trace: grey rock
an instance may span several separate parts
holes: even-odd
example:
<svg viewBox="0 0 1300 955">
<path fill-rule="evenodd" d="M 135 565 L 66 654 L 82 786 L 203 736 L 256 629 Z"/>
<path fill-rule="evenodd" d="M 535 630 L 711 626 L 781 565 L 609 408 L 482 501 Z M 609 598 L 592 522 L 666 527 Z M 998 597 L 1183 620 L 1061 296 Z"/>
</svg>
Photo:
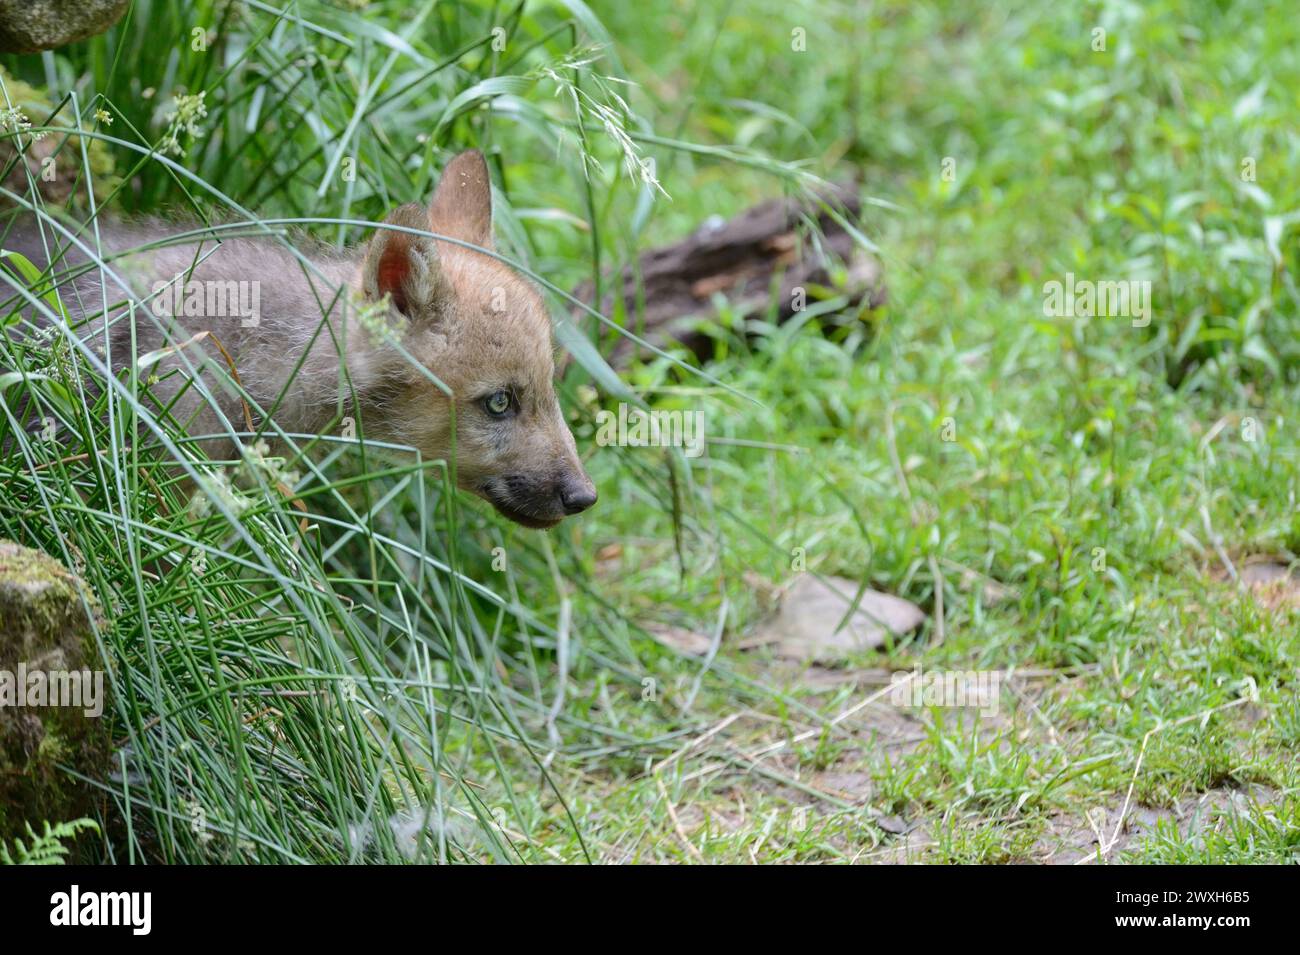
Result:
<svg viewBox="0 0 1300 955">
<path fill-rule="evenodd" d="M 131 0 L 0 0 L 0 53 L 30 53 L 48 50 L 104 32 L 123 15 Z"/>
<path fill-rule="evenodd" d="M 91 789 L 76 782 L 61 769 L 62 763 L 92 777 L 101 772 L 107 760 L 108 720 L 87 715 L 83 708 L 68 706 L 18 706 L 15 695 L 14 706 L 0 705 L 0 840 L 7 841 L 23 833 L 26 822 L 38 827 L 41 820 L 69 820 L 89 813 L 94 802 Z M 95 670 L 99 667 L 93 628 L 104 624 L 93 598 L 84 601 L 85 585 L 54 559 L 38 551 L 0 539 L 0 679 L 15 693 L 19 672 Z"/>
<path fill-rule="evenodd" d="M 859 586 L 857 582 L 841 577 L 820 578 L 805 573 L 795 581 L 782 597 L 777 615 L 760 627 L 755 639 L 749 645 L 773 644 L 778 656 L 809 662 L 837 662 L 854 653 L 879 648 L 890 634 L 903 635 L 919 627 L 925 619 L 925 613 L 913 603 L 895 596 L 870 590 L 865 591 L 856 610 L 845 621 Z"/>
</svg>

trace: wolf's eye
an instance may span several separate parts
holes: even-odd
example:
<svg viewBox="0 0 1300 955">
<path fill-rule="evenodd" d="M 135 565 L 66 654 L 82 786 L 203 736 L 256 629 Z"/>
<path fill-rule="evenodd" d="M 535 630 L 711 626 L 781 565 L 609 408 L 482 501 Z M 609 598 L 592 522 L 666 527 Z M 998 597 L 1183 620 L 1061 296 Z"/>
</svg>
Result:
<svg viewBox="0 0 1300 955">
<path fill-rule="evenodd" d="M 511 405 L 510 395 L 505 391 L 498 391 L 487 397 L 484 402 L 485 409 L 492 415 L 498 417 L 504 416 L 509 410 Z"/>
</svg>

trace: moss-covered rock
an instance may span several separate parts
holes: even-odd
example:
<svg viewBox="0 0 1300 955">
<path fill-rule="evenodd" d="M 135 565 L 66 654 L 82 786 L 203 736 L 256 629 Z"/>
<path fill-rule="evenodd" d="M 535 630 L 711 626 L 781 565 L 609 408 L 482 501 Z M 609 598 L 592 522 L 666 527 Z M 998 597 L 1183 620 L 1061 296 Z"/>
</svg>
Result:
<svg viewBox="0 0 1300 955">
<path fill-rule="evenodd" d="M 9 170 L 2 183 L 5 188 L 19 195 L 28 195 L 33 183 L 46 204 L 65 205 L 71 198 L 76 205 L 83 205 L 87 193 L 82 154 L 82 137 L 50 132 L 37 139 L 26 133 L 13 131 L 17 121 L 11 121 L 0 128 L 0 147 L 0 171 Z M 41 90 L 13 77 L 0 66 L 0 78 L 12 109 L 27 122 L 45 125 L 53 105 Z M 95 189 L 96 202 L 101 202 L 121 181 L 115 174 L 115 162 L 108 146 L 102 139 L 86 138 L 86 166 Z M 75 124 L 67 106 L 49 119 L 49 125 L 71 127 Z M 14 206 L 10 200 L 0 198 L 0 210 Z M 13 161 L 21 151 L 21 161 Z"/>
<path fill-rule="evenodd" d="M 48 50 L 104 32 L 123 15 L 131 0 L 0 0 L 0 53 L 30 53 Z"/>
<path fill-rule="evenodd" d="M 92 671 L 100 669 L 90 614 L 103 625 L 92 596 L 88 613 L 85 585 L 60 564 L 45 554 L 0 539 L 0 840 L 7 841 L 23 833 L 25 820 L 39 830 L 42 821 L 65 821 L 89 814 L 92 790 L 58 767 L 62 764 L 93 778 L 104 773 L 109 747 L 107 719 L 86 714 L 87 706 L 17 705 L 14 690 L 26 691 L 31 685 L 17 686 L 18 673 Z"/>
</svg>

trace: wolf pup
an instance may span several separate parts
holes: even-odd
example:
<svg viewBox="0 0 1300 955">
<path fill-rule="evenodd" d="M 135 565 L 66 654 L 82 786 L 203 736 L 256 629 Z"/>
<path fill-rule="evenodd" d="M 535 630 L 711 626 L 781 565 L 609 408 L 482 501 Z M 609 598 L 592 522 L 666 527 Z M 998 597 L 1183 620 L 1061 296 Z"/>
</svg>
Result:
<svg viewBox="0 0 1300 955">
<path fill-rule="evenodd" d="M 298 247 L 312 267 L 272 238 L 199 239 L 145 252 L 132 251 L 177 233 L 177 226 L 154 222 L 101 228 L 102 257 L 129 282 L 150 313 L 103 306 L 124 296 L 104 293 L 98 268 L 59 288 L 72 323 L 90 319 L 81 332 L 87 344 L 120 368 L 135 355 L 183 343 L 152 367 L 151 397 L 184 424 L 191 435 L 221 436 L 244 421 L 244 401 L 228 380 L 233 372 L 253 403 L 288 433 L 320 433 L 339 414 L 360 411 L 368 439 L 413 446 L 428 459 L 453 460 L 458 486 L 482 497 L 508 518 L 530 528 L 547 528 L 594 505 L 598 493 L 581 464 L 556 396 L 550 319 L 538 291 L 499 260 L 463 245 L 381 227 L 363 249 L 342 253 L 317 246 Z M 388 216 L 385 224 L 444 235 L 481 248 L 492 249 L 490 176 L 482 153 L 472 149 L 449 163 L 427 209 L 417 204 L 402 205 Z M 5 248 L 21 251 L 39 266 L 48 258 L 39 234 L 20 228 L 4 239 Z M 387 328 L 401 329 L 395 336 L 375 335 L 375 312 Z M 87 257 L 76 253 L 54 257 L 62 269 Z M 449 387 L 449 398 L 429 376 Z"/>
</svg>

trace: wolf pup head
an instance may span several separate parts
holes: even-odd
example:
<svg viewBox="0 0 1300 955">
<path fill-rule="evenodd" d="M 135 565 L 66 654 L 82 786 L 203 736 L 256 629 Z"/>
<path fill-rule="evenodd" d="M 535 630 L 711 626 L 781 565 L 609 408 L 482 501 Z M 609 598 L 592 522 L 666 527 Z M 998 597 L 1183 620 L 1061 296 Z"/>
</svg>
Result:
<svg viewBox="0 0 1300 955">
<path fill-rule="evenodd" d="M 380 228 L 370 242 L 362 268 L 361 290 L 368 301 L 388 299 L 390 309 L 402 315 L 405 349 L 451 390 L 450 398 L 409 362 L 380 406 L 366 416 L 372 434 L 416 447 L 429 459 L 454 460 L 458 485 L 488 500 L 501 514 L 529 528 L 547 528 L 594 505 L 598 494 L 580 461 L 556 397 L 551 323 L 539 293 L 499 260 L 474 249 L 406 232 Z M 385 221 L 389 224 L 432 232 L 492 250 L 490 179 L 483 155 L 474 150 L 460 154 L 447 166 L 427 210 L 415 203 L 397 208 Z"/>
</svg>

